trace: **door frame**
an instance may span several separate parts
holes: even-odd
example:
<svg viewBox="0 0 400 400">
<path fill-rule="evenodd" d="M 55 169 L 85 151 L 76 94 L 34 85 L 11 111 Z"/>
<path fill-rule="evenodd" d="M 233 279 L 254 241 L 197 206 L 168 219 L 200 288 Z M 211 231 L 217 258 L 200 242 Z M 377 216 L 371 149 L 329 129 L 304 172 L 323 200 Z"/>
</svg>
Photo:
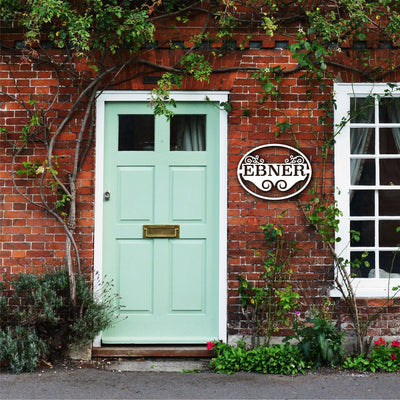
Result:
<svg viewBox="0 0 400 400">
<path fill-rule="evenodd" d="M 101 293 L 102 285 L 103 235 L 103 204 L 104 182 L 104 139 L 105 105 L 109 102 L 150 102 L 152 91 L 104 91 L 98 96 L 96 106 L 96 134 L 95 157 L 95 214 L 94 245 L 94 293 Z M 227 338 L 227 150 L 228 128 L 228 113 L 220 106 L 219 147 L 219 243 L 219 291 L 218 295 L 219 311 L 219 338 L 210 338 L 210 340 L 217 339 L 225 342 Z M 171 91 L 170 96 L 177 102 L 206 102 L 210 101 L 220 103 L 228 101 L 229 92 L 223 91 Z M 101 334 L 94 340 L 93 347 L 101 347 Z"/>
</svg>

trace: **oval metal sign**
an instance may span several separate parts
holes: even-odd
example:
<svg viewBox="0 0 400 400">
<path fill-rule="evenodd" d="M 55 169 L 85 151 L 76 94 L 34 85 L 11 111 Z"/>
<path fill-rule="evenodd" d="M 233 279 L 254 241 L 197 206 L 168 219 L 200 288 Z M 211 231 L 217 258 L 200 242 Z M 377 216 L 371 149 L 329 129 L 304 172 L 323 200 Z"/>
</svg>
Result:
<svg viewBox="0 0 400 400">
<path fill-rule="evenodd" d="M 246 191 L 257 197 L 269 200 L 283 200 L 295 196 L 305 189 L 310 181 L 312 176 L 312 170 L 310 162 L 304 154 L 295 148 L 281 144 L 268 144 L 253 149 L 244 155 L 240 161 L 237 168 L 237 174 L 239 182 Z"/>
</svg>

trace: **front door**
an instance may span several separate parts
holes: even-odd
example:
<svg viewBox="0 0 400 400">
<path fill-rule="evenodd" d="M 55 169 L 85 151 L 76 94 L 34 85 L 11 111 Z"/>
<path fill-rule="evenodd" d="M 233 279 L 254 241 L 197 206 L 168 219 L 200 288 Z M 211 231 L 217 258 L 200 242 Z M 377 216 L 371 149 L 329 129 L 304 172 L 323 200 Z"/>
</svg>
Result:
<svg viewBox="0 0 400 400">
<path fill-rule="evenodd" d="M 178 102 L 174 118 L 155 117 L 146 102 L 108 102 L 105 106 L 103 231 L 103 279 L 112 281 L 119 296 L 120 316 L 116 326 L 102 333 L 102 343 L 203 343 L 218 337 L 218 321 L 219 315 L 218 298 L 219 276 L 218 270 L 219 232 L 219 110 L 213 103 Z"/>
</svg>

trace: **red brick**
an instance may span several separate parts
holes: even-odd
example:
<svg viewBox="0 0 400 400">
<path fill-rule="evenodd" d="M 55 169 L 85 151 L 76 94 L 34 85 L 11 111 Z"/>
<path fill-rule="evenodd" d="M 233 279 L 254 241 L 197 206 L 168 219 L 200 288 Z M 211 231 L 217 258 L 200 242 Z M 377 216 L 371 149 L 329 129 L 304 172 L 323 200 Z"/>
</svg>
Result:
<svg viewBox="0 0 400 400">
<path fill-rule="evenodd" d="M 214 75 L 209 84 L 197 82 L 190 78 L 185 79 L 183 88 L 188 90 L 217 89 L 229 90 L 233 109 L 229 116 L 228 167 L 228 302 L 228 319 L 234 322 L 230 328 L 231 332 L 242 333 L 249 327 L 241 320 L 237 275 L 247 273 L 247 278 L 257 280 L 261 260 L 254 255 L 253 247 L 263 251 L 268 247 L 258 226 L 268 223 L 283 224 L 287 238 L 296 239 L 296 245 L 303 250 L 291 258 L 290 265 L 293 270 L 293 280 L 302 290 L 302 302 L 311 295 L 317 300 L 325 295 L 332 270 L 332 260 L 328 251 L 315 232 L 308 226 L 296 200 L 306 201 L 310 196 L 305 192 L 293 201 L 266 201 L 256 198 L 243 190 L 237 180 L 236 167 L 243 154 L 260 144 L 281 142 L 294 145 L 293 132 L 300 147 L 312 160 L 314 172 L 314 181 L 322 176 L 322 166 L 315 134 L 330 133 L 330 127 L 318 125 L 318 118 L 324 114 L 317 107 L 328 97 L 314 89 L 315 95 L 311 101 L 306 94 L 310 84 L 301 77 L 303 72 L 283 76 L 280 87 L 282 94 L 280 99 L 268 99 L 262 105 L 257 102 L 262 98 L 260 82 L 254 81 L 250 71 L 235 71 L 231 73 Z M 0 137 L 0 148 L 7 148 L 1 156 L 0 171 L 0 250 L 0 275 L 3 267 L 11 269 L 15 272 L 25 270 L 23 265 L 32 262 L 40 266 L 42 257 L 50 264 L 64 257 L 65 231 L 52 217 L 36 207 L 27 203 L 12 187 L 10 179 L 11 151 Z M 38 68 L 27 63 L 20 65 L 18 58 L 9 64 L 19 85 L 21 99 L 35 98 L 35 93 L 44 95 L 38 98 L 44 107 L 60 88 L 60 103 L 47 113 L 53 124 L 53 131 L 72 106 L 76 94 L 71 77 L 60 71 L 62 81 L 59 89 L 55 73 L 44 65 Z M 93 260 L 95 149 L 93 144 L 77 182 L 78 190 L 78 216 L 76 238 L 82 255 L 90 265 Z M 295 67 L 295 60 L 290 59 L 290 51 L 274 49 L 275 40 L 294 40 L 281 35 L 271 38 L 254 31 L 254 38 L 259 38 L 268 49 L 253 49 L 236 52 L 216 60 L 212 67 L 221 68 L 229 66 L 270 67 L 283 63 L 286 70 Z M 19 136 L 20 128 L 28 122 L 28 116 L 21 104 L 0 96 L 0 126 L 6 125 L 10 131 Z M 60 137 L 62 141 L 54 153 L 68 156 L 59 160 L 61 166 L 60 171 L 71 171 L 74 141 L 79 130 L 83 113 L 80 109 Z M 164 65 L 173 65 L 179 58 L 169 50 L 161 50 L 157 52 L 148 52 L 142 57 L 152 61 L 162 61 Z M 6 65 L 0 55 L 0 77 L 3 87 L 8 93 L 19 94 Z M 332 155 L 329 156 L 324 186 L 328 194 L 332 194 L 334 188 Z M 150 89 L 142 84 L 141 77 L 122 84 L 112 89 Z M 36 201 L 40 201 L 39 191 L 32 184 L 32 180 L 17 179 L 19 183 L 28 187 L 27 193 Z M 370 330 L 382 334 L 390 329 L 388 321 L 393 317 L 389 314 Z M 26 154 L 31 159 L 45 159 L 45 150 L 36 142 L 36 147 Z M 359 302 L 363 311 L 380 306 L 381 300 L 368 299 Z M 286 121 L 293 124 L 292 131 L 275 135 L 279 130 L 277 123 Z M 79 71 L 88 71 L 88 66 L 76 59 Z M 183 40 L 189 40 L 186 27 L 182 27 Z M 13 40 L 2 35 L 2 42 L 13 44 Z M 344 70 L 341 76 L 344 81 L 352 77 Z M 338 62 L 344 62 L 344 54 L 338 56 Z M 282 219 L 277 216 L 286 210 L 287 214 Z M 243 111 L 250 109 L 250 116 L 244 116 Z M 344 308 L 342 322 L 348 317 Z M 59 59 L 56 51 L 51 51 L 51 55 Z M 49 196 L 49 200 L 55 200 L 55 196 Z M 26 160 L 21 156 L 18 163 Z M 247 40 L 244 33 L 241 38 Z"/>
</svg>

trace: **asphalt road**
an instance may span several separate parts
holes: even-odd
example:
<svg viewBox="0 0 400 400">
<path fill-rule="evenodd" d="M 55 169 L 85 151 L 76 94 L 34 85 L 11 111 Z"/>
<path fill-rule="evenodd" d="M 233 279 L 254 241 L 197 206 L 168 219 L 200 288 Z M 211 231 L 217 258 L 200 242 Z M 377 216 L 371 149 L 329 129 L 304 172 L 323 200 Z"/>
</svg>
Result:
<svg viewBox="0 0 400 400">
<path fill-rule="evenodd" d="M 293 376 L 279 376 L 258 374 L 238 373 L 229 376 L 208 372 L 192 373 L 172 372 L 127 372 L 109 371 L 102 368 L 83 368 L 76 366 L 61 365 L 51 368 L 43 368 L 33 373 L 14 375 L 3 370 L 0 374 L 0 399 L 170 399 L 396 399 L 400 399 L 400 374 L 367 374 L 343 371 L 332 371 L 326 370 Z"/>
</svg>

